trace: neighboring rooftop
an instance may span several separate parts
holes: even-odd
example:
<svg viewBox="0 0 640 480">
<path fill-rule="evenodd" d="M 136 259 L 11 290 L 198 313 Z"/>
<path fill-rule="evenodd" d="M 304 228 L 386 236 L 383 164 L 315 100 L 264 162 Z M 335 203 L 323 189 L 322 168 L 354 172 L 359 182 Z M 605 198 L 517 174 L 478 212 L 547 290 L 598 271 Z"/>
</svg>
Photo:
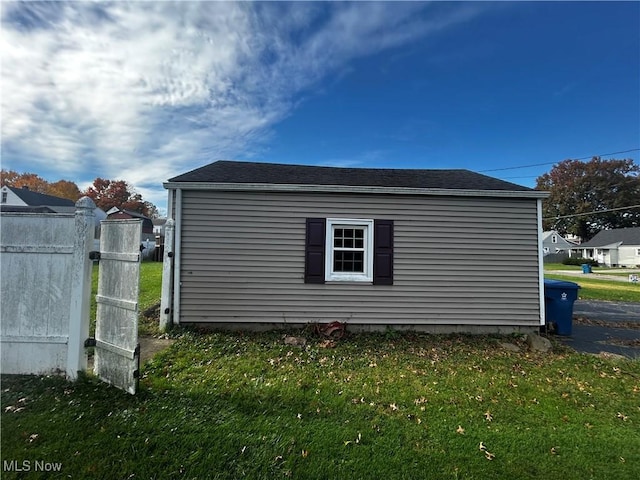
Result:
<svg viewBox="0 0 640 480">
<path fill-rule="evenodd" d="M 25 213 L 58 213 L 48 207 L 44 206 L 34 206 L 10 205 L 2 204 L 0 207 L 0 212 Z"/>
<path fill-rule="evenodd" d="M 114 211 L 113 212 L 113 208 L 109 210 L 108 216 L 115 215 L 120 214 L 118 213 L 123 213 L 133 218 L 145 219 L 149 219 L 150 218 L 138 212 L 124 209 L 120 209 L 116 207 L 113 207 L 118 209 Z"/>
<path fill-rule="evenodd" d="M 169 183 L 185 183 L 260 184 L 298 185 L 324 185 L 376 187 L 393 187 L 406 188 L 472 190 L 531 192 L 535 191 L 529 188 L 463 169 L 393 169 L 347 168 L 264 163 L 228 161 L 218 161 L 169 179 Z"/>
<path fill-rule="evenodd" d="M 50 195 L 48 195 L 32 191 L 27 188 L 6 187 L 10 190 L 29 206 L 67 207 L 75 207 L 75 202 L 71 200 Z"/>
<path fill-rule="evenodd" d="M 633 227 L 629 228 L 622 228 L 618 229 L 602 230 L 587 242 L 580 244 L 577 248 L 593 248 L 602 247 L 615 244 L 617 243 L 625 245 L 640 245 L 640 227 Z"/>
</svg>

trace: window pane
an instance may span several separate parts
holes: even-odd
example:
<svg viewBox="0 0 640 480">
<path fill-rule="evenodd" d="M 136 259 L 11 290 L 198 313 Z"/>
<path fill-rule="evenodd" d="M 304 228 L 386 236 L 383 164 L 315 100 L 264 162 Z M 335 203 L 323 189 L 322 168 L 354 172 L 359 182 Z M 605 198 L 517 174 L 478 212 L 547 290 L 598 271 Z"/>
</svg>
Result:
<svg viewBox="0 0 640 480">
<path fill-rule="evenodd" d="M 338 247 L 339 248 L 343 247 L 343 235 L 344 237 L 343 229 L 335 229 L 334 232 L 334 247 Z"/>
<path fill-rule="evenodd" d="M 364 273 L 364 252 L 358 252 L 336 251 L 334 254 L 334 272 L 351 272 Z"/>
<path fill-rule="evenodd" d="M 334 248 L 364 248 L 364 229 L 360 228 L 334 228 L 333 243 Z"/>
</svg>

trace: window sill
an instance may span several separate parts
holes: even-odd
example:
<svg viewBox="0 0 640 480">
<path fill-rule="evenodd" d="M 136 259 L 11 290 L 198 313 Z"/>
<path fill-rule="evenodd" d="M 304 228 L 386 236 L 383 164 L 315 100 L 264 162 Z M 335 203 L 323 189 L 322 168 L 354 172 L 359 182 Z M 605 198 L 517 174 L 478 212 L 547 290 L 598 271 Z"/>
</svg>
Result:
<svg viewBox="0 0 640 480">
<path fill-rule="evenodd" d="M 371 280 L 361 280 L 363 281 L 357 280 L 326 280 L 324 285 L 373 285 L 373 281 Z"/>
</svg>

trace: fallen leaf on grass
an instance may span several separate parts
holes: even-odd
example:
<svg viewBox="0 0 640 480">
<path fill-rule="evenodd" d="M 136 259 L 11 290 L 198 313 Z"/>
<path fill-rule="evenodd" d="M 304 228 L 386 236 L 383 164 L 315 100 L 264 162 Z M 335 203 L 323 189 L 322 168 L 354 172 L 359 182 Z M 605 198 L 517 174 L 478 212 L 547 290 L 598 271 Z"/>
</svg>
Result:
<svg viewBox="0 0 640 480">
<path fill-rule="evenodd" d="M 490 422 L 494 419 L 493 418 L 492 414 L 488 411 L 484 413 L 485 420 L 489 422 Z"/>
<path fill-rule="evenodd" d="M 359 444 L 361 440 L 361 433 L 359 432 L 357 437 L 355 440 L 351 441 L 351 440 L 343 442 L 345 446 L 348 446 L 350 444 Z"/>
<path fill-rule="evenodd" d="M 623 414 L 624 413 L 618 412 L 617 414 L 617 418 L 622 419 L 624 421 L 626 421 L 628 418 L 628 416 Z"/>
<path fill-rule="evenodd" d="M 304 459 L 305 458 L 307 457 L 309 452 L 306 450 L 302 450 L 301 455 Z"/>
<path fill-rule="evenodd" d="M 456 430 L 456 433 L 463 435 L 465 431 L 465 429 L 459 425 L 458 426 Z M 481 445 L 482 447 L 482 442 Z"/>
<path fill-rule="evenodd" d="M 487 450 L 485 444 L 484 446 L 483 442 L 480 442 L 479 446 L 479 450 L 483 452 L 485 454 L 485 458 L 488 460 L 492 460 L 495 458 L 495 454 L 492 453 Z"/>
</svg>

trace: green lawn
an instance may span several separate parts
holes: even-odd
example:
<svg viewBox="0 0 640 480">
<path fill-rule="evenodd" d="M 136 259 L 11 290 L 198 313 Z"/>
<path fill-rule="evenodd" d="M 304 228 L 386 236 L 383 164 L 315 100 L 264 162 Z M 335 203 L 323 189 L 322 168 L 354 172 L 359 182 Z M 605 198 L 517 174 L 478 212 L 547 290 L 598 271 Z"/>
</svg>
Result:
<svg viewBox="0 0 640 480">
<path fill-rule="evenodd" d="M 580 285 L 579 298 L 595 300 L 640 302 L 640 283 L 621 282 L 594 277 L 588 274 L 577 276 L 548 273 L 549 271 L 568 270 L 581 271 L 582 267 L 559 264 L 544 264 L 544 274 L 545 278 L 570 281 Z M 600 275 L 619 276 L 628 278 L 627 268 L 624 274 L 614 269 L 602 267 L 593 267 L 593 273 Z M 632 269 L 632 273 L 640 274 L 640 269 Z"/>
<path fill-rule="evenodd" d="M 142 335 L 155 334 L 159 333 L 157 312 L 152 312 L 154 306 L 159 305 L 160 299 L 160 293 L 162 278 L 162 262 L 156 262 L 146 261 L 141 263 L 139 305 L 140 316 L 139 327 L 139 333 Z M 98 283 L 98 272 L 99 266 L 96 262 L 93 267 L 92 276 L 92 283 L 91 306 L 90 317 L 91 321 L 90 334 L 93 335 L 95 331 L 96 310 L 97 306 L 95 298 L 97 293 Z"/>
<path fill-rule="evenodd" d="M 4 377 L 2 384 L 2 460 L 62 462 L 61 474 L 23 475 L 4 471 L 3 478 L 189 478 L 420 479 L 582 479 L 589 478 L 636 479 L 640 460 L 640 362 L 615 361 L 558 350 L 553 354 L 511 353 L 499 347 L 497 337 L 400 334 L 365 334 L 350 336 L 332 348 L 312 337 L 305 349 L 283 345 L 281 333 L 245 334 L 184 332 L 174 345 L 143 368 L 139 395 L 132 397 L 88 377 L 72 385 L 59 378 Z M 507 340 L 523 345 L 516 336 Z"/>
<path fill-rule="evenodd" d="M 622 282 L 598 279 L 586 275 L 579 277 L 568 275 L 545 274 L 545 278 L 570 281 L 578 284 L 581 288 L 578 293 L 579 298 L 597 300 L 635 302 L 640 302 L 640 283 L 636 283 Z"/>
<path fill-rule="evenodd" d="M 284 345 L 282 333 L 204 333 L 176 330 L 174 345 L 143 366 L 139 394 L 131 397 L 88 376 L 73 384 L 58 377 L 3 376 L 1 395 L 1 458 L 4 469 L 2 478 L 192 478 L 417 479 L 574 479 L 595 478 L 636 479 L 640 459 L 640 361 L 606 359 L 573 353 L 558 344 L 550 355 L 527 352 L 520 337 L 448 336 L 389 333 L 350 335 L 333 346 L 309 334 L 306 349 Z M 140 312 L 158 303 L 162 263 L 142 263 Z M 61 472 L 35 472 L 37 462 L 61 463 Z M 157 332 L 157 320 L 141 317 L 141 331 Z M 509 352 L 498 345 L 505 340 L 521 346 L 521 353 Z M 603 287 L 601 282 L 594 287 L 585 285 L 580 294 Z M 30 471 L 15 472 L 15 466 L 29 465 Z"/>
</svg>

